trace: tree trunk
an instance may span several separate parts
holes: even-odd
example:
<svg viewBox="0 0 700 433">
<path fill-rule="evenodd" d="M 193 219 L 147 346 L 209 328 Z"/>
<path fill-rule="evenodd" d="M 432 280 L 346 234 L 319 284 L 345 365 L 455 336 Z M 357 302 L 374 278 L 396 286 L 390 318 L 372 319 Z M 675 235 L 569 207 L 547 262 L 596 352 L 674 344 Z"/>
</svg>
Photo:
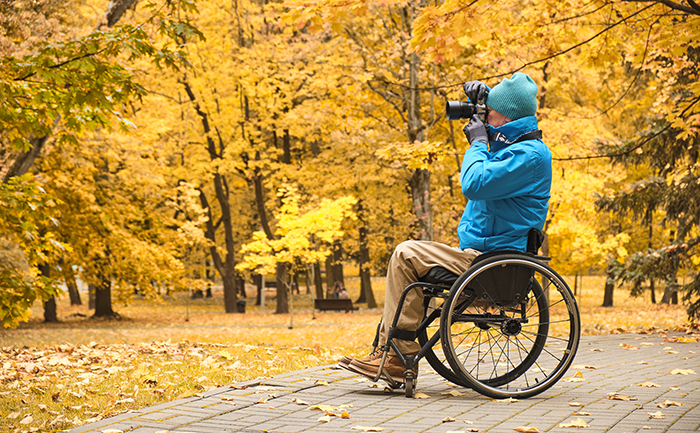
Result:
<svg viewBox="0 0 700 433">
<path fill-rule="evenodd" d="M 277 293 L 276 298 L 276 309 L 275 314 L 285 314 L 289 313 L 287 278 L 287 263 L 278 262 L 276 268 L 276 289 Z"/>
<path fill-rule="evenodd" d="M 103 318 L 106 317 L 110 318 L 116 316 L 112 308 L 111 297 L 111 282 L 103 277 L 102 278 L 102 283 L 95 291 L 95 312 L 93 317 Z"/>
<path fill-rule="evenodd" d="M 253 277 L 253 281 L 256 287 L 257 292 L 255 305 L 259 306 L 261 305 L 262 295 L 262 291 L 264 290 L 263 283 L 263 279 L 262 275 L 258 274 L 254 274 Z"/>
<path fill-rule="evenodd" d="M 224 289 L 224 303 L 226 313 L 237 313 L 237 294 L 235 276 L 235 258 L 234 254 L 235 248 L 228 183 L 225 176 L 218 171 L 213 172 L 214 188 L 221 215 L 219 222 L 224 228 L 224 240 L 226 256 L 222 259 L 218 251 L 213 213 L 203 192 L 200 188 L 200 199 L 203 209 L 206 209 L 209 217 L 206 226 L 205 236 L 212 242 L 210 253 L 215 267 L 222 278 Z M 222 159 L 225 146 L 218 131 L 213 131 L 210 125 L 208 114 L 201 108 L 187 79 L 184 76 L 181 82 L 201 121 L 206 140 L 208 154 L 212 162 Z M 218 148 L 213 137 L 218 136 Z"/>
<path fill-rule="evenodd" d="M 71 277 L 66 279 L 66 284 L 69 294 L 70 302 L 71 306 L 82 305 L 82 301 L 80 295 L 75 279 Z"/>
<path fill-rule="evenodd" d="M 413 52 L 407 56 L 409 78 L 409 88 L 404 94 L 407 110 L 407 136 L 409 144 L 416 142 L 421 142 L 425 140 L 425 126 L 421 113 L 421 102 L 419 86 L 420 58 L 417 53 Z M 414 211 L 418 223 L 419 239 L 433 241 L 433 218 L 430 193 L 431 195 L 430 172 L 424 169 L 418 169 L 413 172 L 409 182 L 412 198 Z M 405 10 L 407 31 L 410 35 L 413 18 L 413 5 L 408 5 Z"/>
<path fill-rule="evenodd" d="M 226 313 L 237 313 L 237 286 L 236 282 L 235 273 L 226 271 L 226 273 L 222 275 L 224 295 L 224 305 Z"/>
<path fill-rule="evenodd" d="M 95 294 L 97 290 L 97 287 L 93 284 L 89 284 L 88 287 L 88 307 L 90 310 L 94 310 L 96 301 L 95 300 Z"/>
<path fill-rule="evenodd" d="M 237 272 L 236 273 L 236 283 L 239 290 L 239 294 L 241 298 L 246 299 L 247 295 L 245 289 L 245 281 L 241 275 Z"/>
<path fill-rule="evenodd" d="M 312 264 L 313 270 L 313 274 L 314 284 L 316 292 L 316 298 L 321 299 L 325 298 L 323 291 L 323 285 L 321 272 L 321 268 L 320 263 L 316 262 Z"/>
<path fill-rule="evenodd" d="M 615 277 L 614 273 L 612 269 L 612 265 L 613 264 L 609 263 L 607 269 L 607 277 L 604 290 L 604 297 L 602 307 L 613 307 L 613 296 L 615 284 Z M 613 258 L 608 260 L 614 260 Z"/>
<path fill-rule="evenodd" d="M 431 173 L 423 169 L 419 169 L 414 171 L 412 176 L 409 181 L 413 203 L 414 211 L 416 217 L 420 240 L 433 240 L 433 229 L 432 225 L 433 219 L 432 210 L 430 200 L 430 181 Z"/>
<path fill-rule="evenodd" d="M 332 271 L 334 283 L 337 281 L 344 285 L 344 280 L 343 265 L 342 260 L 343 250 L 342 245 L 340 241 L 336 241 L 333 245 L 333 252 Z"/>
<path fill-rule="evenodd" d="M 331 291 L 334 286 L 334 278 L 332 266 L 333 256 L 331 253 L 326 259 L 325 263 L 326 277 L 326 298 L 332 297 Z"/>
<path fill-rule="evenodd" d="M 361 199 L 358 203 L 358 211 L 357 213 L 360 224 L 358 237 L 359 241 L 360 296 L 357 302 L 367 302 L 369 308 L 376 308 L 377 304 L 372 290 L 371 283 L 370 260 L 368 241 L 368 231 L 367 223 L 364 217 L 364 208 Z"/>
<path fill-rule="evenodd" d="M 44 323 L 58 323 L 59 321 L 57 315 L 57 309 L 56 298 L 57 297 L 53 296 L 44 302 Z"/>
</svg>

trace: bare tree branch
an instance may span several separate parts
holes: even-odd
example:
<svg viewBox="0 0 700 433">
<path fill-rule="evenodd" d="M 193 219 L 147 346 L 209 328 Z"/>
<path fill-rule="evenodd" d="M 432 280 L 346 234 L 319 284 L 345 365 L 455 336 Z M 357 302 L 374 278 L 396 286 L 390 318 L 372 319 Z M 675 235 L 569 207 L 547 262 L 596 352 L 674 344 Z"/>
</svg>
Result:
<svg viewBox="0 0 700 433">
<path fill-rule="evenodd" d="M 621 0 L 624 2 L 635 2 L 646 3 L 653 2 L 654 4 L 661 3 L 668 7 L 672 9 L 691 14 L 696 15 L 700 15 L 700 6 L 692 0 L 687 0 L 691 7 L 685 6 L 685 5 L 668 0 Z"/>
</svg>

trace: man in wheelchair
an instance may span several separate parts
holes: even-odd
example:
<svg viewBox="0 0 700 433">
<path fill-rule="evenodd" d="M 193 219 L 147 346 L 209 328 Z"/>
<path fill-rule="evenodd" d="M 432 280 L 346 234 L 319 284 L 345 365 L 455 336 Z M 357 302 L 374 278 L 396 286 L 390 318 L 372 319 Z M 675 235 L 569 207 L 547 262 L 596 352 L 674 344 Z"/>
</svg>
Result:
<svg viewBox="0 0 700 433">
<path fill-rule="evenodd" d="M 366 357 L 358 359 L 345 357 L 339 361 L 339 367 L 373 378 L 377 377 L 390 328 L 404 289 L 410 284 L 418 281 L 432 270 L 458 276 L 468 269 L 475 258 L 482 253 L 505 250 L 526 251 L 530 229 L 542 230 L 547 213 L 552 175 L 550 151 L 543 141 L 537 125 L 537 86 L 530 76 L 517 72 L 510 78 L 505 78 L 492 89 L 478 81 L 464 83 L 464 91 L 473 104 L 485 97 L 487 110 L 486 123 L 475 113 L 463 130 L 471 146 L 465 152 L 461 170 L 462 193 L 469 199 L 458 226 L 459 248 L 429 241 L 406 241 L 397 246 L 388 264 L 385 301 L 377 349 Z M 421 347 L 415 340 L 417 329 L 425 314 L 422 290 L 413 290 L 407 293 L 392 337 L 401 355 L 415 355 Z M 400 358 L 390 349 L 379 377 L 392 383 L 403 384 L 406 367 Z M 417 362 L 412 370 L 417 376 Z"/>
</svg>

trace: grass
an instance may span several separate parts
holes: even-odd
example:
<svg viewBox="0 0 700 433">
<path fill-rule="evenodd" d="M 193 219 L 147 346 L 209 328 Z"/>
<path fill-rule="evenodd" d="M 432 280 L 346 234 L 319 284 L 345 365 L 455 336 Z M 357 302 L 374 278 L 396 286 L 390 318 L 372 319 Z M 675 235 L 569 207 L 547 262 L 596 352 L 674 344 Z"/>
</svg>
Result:
<svg viewBox="0 0 700 433">
<path fill-rule="evenodd" d="M 359 356 L 368 352 L 382 310 L 365 308 L 353 313 L 336 312 L 312 313 L 311 295 L 294 295 L 294 314 L 275 315 L 274 299 L 268 299 L 264 313 L 249 297 L 245 314 L 224 314 L 222 294 L 215 291 L 215 298 L 191 300 L 184 293 L 166 297 L 159 303 L 135 299 L 128 305 L 114 305 L 123 319 L 116 321 L 89 319 L 90 312 L 85 306 L 71 307 L 66 299 L 59 300 L 59 324 L 43 324 L 41 304 L 34 307 L 32 320 L 15 330 L 0 330 L 0 431 L 58 431 L 123 412 L 168 401 L 215 387 L 334 362 L 342 355 Z M 577 295 L 585 335 L 619 332 L 648 332 L 689 327 L 683 306 L 651 305 L 648 299 L 631 299 L 623 289 L 616 289 L 613 308 L 601 308 L 604 277 L 585 277 Z M 383 304 L 384 281 L 379 277 L 372 282 L 378 303 Z M 348 278 L 346 284 L 353 300 L 360 294 L 358 278 Z"/>
</svg>

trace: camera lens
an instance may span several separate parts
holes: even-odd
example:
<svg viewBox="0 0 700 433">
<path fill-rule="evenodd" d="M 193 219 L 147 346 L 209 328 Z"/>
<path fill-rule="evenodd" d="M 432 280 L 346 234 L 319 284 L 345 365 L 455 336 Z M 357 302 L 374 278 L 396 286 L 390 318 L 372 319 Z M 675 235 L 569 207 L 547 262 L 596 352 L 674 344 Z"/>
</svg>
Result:
<svg viewBox="0 0 700 433">
<path fill-rule="evenodd" d="M 457 101 L 447 101 L 446 106 L 446 119 L 451 120 L 467 119 L 472 117 L 475 111 L 475 108 L 473 104 L 467 102 Z"/>
</svg>

